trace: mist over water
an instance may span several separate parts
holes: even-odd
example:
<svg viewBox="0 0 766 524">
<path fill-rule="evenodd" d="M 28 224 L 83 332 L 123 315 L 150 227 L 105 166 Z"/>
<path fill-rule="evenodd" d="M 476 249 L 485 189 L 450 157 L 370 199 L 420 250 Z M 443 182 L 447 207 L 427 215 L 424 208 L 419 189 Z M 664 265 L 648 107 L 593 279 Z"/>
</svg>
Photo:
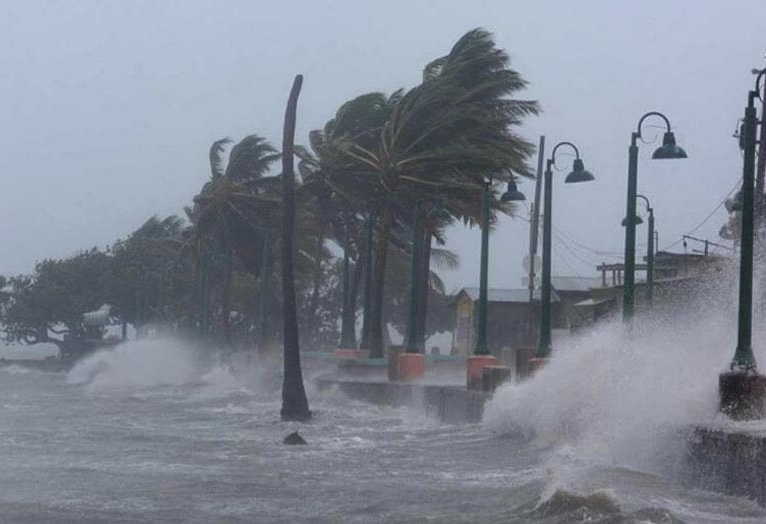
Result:
<svg viewBox="0 0 766 524">
<path fill-rule="evenodd" d="M 168 338 L 164 339 L 145 339 L 122 344 L 111 350 L 100 351 L 78 362 L 67 375 L 67 382 L 71 384 L 88 384 L 95 388 L 112 388 L 144 386 L 179 385 L 192 381 L 200 376 L 201 371 L 194 362 L 192 353 L 179 341 Z"/>
</svg>

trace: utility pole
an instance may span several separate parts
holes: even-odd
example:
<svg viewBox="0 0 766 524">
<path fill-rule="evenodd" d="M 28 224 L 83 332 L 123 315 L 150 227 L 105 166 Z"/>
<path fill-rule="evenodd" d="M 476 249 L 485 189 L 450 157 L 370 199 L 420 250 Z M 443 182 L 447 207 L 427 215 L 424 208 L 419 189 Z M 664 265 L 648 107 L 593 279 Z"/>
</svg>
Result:
<svg viewBox="0 0 766 524">
<path fill-rule="evenodd" d="M 539 325 L 536 320 L 535 309 L 533 306 L 536 273 L 535 264 L 539 232 L 540 205 L 545 147 L 545 136 L 541 135 L 539 139 L 538 154 L 538 161 L 535 184 L 534 200 L 530 209 L 529 250 L 528 286 L 529 294 L 528 327 L 527 333 L 530 341 L 535 340 L 535 326 Z"/>
<path fill-rule="evenodd" d="M 533 301 L 533 298 L 535 286 L 534 282 L 535 278 L 535 260 L 537 248 L 539 229 L 539 211 L 541 195 L 541 189 L 543 174 L 544 155 L 545 143 L 545 136 L 541 135 L 539 140 L 538 155 L 538 161 L 535 184 L 534 202 L 531 207 L 530 212 L 529 247 L 529 264 L 528 279 L 529 299 L 530 305 Z"/>
<path fill-rule="evenodd" d="M 762 104 L 760 123 L 760 136 L 758 144 L 756 175 L 756 196 L 755 200 L 756 206 L 756 223 L 760 225 L 764 217 L 765 206 L 764 185 L 766 177 L 766 103 Z M 766 82 L 763 83 L 761 94 L 761 99 L 766 102 Z M 762 70 L 754 69 L 753 74 L 759 74 L 766 69 Z"/>
</svg>

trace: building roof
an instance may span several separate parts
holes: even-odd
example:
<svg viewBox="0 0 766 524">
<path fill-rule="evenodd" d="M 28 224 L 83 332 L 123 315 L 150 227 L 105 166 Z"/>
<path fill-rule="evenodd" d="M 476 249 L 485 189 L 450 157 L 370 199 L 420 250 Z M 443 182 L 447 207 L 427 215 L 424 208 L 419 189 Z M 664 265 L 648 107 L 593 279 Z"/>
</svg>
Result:
<svg viewBox="0 0 766 524">
<path fill-rule="evenodd" d="M 592 288 L 603 287 L 601 277 L 560 276 L 552 276 L 551 281 L 553 288 L 556 290 L 564 292 L 588 292 Z M 522 280 L 523 285 L 527 285 L 528 281 L 528 277 L 524 276 Z"/>
<path fill-rule="evenodd" d="M 488 288 L 488 302 L 529 303 L 529 289 L 516 289 Z M 465 292 L 472 301 L 479 300 L 479 287 L 466 287 L 461 289 L 458 295 Z M 552 289 L 551 300 L 555 302 L 560 300 L 555 290 Z M 540 301 L 540 289 L 534 290 L 534 299 Z"/>
</svg>

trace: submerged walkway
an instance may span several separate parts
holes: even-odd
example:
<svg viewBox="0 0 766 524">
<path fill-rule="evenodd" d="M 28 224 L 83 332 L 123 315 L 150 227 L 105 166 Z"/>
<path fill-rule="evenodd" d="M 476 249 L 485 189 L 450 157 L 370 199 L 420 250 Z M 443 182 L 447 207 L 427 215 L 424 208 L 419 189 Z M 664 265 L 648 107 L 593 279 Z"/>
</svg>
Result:
<svg viewBox="0 0 766 524">
<path fill-rule="evenodd" d="M 320 376 L 315 380 L 321 389 L 336 388 L 351 398 L 380 405 L 397 406 L 409 406 L 421 409 L 429 416 L 449 424 L 477 423 L 481 421 L 484 407 L 491 394 L 480 391 L 466 390 L 465 359 L 450 357 L 430 357 L 424 377 L 413 381 L 389 381 L 385 359 L 345 360 L 337 360 L 338 366 L 336 370 Z"/>
</svg>

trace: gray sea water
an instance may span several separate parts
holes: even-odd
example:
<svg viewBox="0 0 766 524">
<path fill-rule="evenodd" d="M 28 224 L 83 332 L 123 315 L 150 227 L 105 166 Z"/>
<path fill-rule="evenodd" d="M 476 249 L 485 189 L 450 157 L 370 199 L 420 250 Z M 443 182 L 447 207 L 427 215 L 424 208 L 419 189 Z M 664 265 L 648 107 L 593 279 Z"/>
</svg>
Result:
<svg viewBox="0 0 766 524">
<path fill-rule="evenodd" d="M 766 511 L 751 501 L 688 488 L 669 476 L 592 458 L 567 441 L 506 431 L 498 419 L 475 425 L 446 426 L 424 416 L 418 408 L 384 408 L 356 402 L 337 392 L 320 393 L 308 384 L 314 418 L 309 424 L 284 423 L 279 418 L 279 379 L 268 369 L 234 375 L 223 366 L 200 362 L 179 343 L 167 341 L 128 343 L 113 353 L 94 355 L 67 373 L 46 373 L 13 366 L 0 370 L 0 522 L 287 522 L 465 522 L 542 523 L 595 522 L 607 523 L 670 522 L 709 523 L 766 522 Z M 298 428 L 309 446 L 284 446 L 284 436 Z M 501 404 L 489 408 L 487 417 L 504 417 Z M 511 388 L 495 400 L 503 404 L 503 395 L 513 395 Z"/>
</svg>

